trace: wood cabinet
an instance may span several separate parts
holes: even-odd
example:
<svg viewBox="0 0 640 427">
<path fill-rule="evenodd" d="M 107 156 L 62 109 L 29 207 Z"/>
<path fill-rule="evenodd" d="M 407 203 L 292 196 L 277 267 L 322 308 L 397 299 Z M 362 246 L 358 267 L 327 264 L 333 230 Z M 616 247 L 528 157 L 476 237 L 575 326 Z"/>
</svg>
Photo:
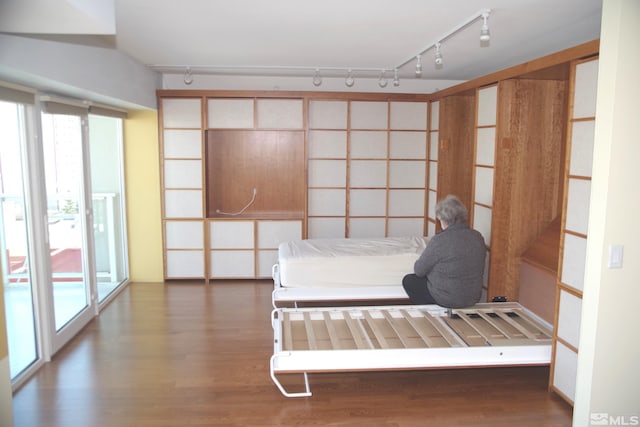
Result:
<svg viewBox="0 0 640 427">
<path fill-rule="evenodd" d="M 183 97 L 171 96 L 161 97 L 161 146 L 165 279 L 268 278 L 277 255 L 277 242 L 302 238 L 305 209 L 305 148 L 302 99 L 212 98 L 194 95 Z"/>
<path fill-rule="evenodd" d="M 352 100 L 349 95 L 333 98 L 276 94 L 262 97 L 249 92 L 217 93 L 206 92 L 172 93 L 160 93 L 161 121 L 161 146 L 165 271 L 165 279 L 270 278 L 272 265 L 276 262 L 278 244 L 283 241 L 308 237 L 365 237 L 425 235 L 427 163 L 427 101 L 415 101 L 414 96 L 384 94 Z"/>
</svg>

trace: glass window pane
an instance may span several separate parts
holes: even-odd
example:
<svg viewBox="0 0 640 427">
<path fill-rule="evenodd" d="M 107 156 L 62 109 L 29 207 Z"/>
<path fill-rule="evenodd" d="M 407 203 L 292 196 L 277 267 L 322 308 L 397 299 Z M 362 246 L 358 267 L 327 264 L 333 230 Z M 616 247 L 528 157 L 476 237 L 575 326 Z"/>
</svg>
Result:
<svg viewBox="0 0 640 427">
<path fill-rule="evenodd" d="M 101 116 L 89 115 L 90 166 L 93 210 L 93 228 L 95 248 L 95 258 L 97 277 L 98 297 L 99 303 L 120 285 L 124 284 L 128 276 L 125 252 L 125 228 L 123 176 L 122 137 L 122 119 Z"/>
<path fill-rule="evenodd" d="M 52 114 L 42 114 L 43 144 L 45 172 L 49 240 L 55 320 L 55 331 L 60 330 L 89 305 L 89 294 L 84 272 L 84 260 L 86 255 L 85 240 L 82 232 L 84 216 L 79 213 L 84 209 L 83 191 L 82 128 L 80 116 Z"/>
<path fill-rule="evenodd" d="M 25 209 L 24 176 L 22 156 L 25 131 L 23 117 L 24 109 L 21 105 L 0 101 L 0 127 L 3 137 L 0 146 L 0 248 L 2 267 L 4 273 L 3 282 L 9 352 L 10 375 L 12 380 L 38 359 L 38 352 L 36 336 L 32 283 L 30 271 L 29 246 Z"/>
</svg>

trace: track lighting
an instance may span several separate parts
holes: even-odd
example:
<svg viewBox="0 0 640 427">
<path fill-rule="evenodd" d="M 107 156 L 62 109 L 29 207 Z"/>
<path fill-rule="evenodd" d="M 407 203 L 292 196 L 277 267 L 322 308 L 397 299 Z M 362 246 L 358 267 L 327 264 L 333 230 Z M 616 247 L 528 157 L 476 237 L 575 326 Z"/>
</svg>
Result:
<svg viewBox="0 0 640 427">
<path fill-rule="evenodd" d="M 424 74 L 422 58 L 427 52 L 434 50 L 434 61 L 436 69 L 441 69 L 444 63 L 440 45 L 471 27 L 476 21 L 481 20 L 480 41 L 480 47 L 488 47 L 491 38 L 488 21 L 492 9 L 481 9 L 443 34 L 418 52 L 395 66 L 371 68 L 358 67 L 326 66 L 319 67 L 303 66 L 246 66 L 198 65 L 194 66 L 200 74 L 223 74 L 238 72 L 243 72 L 249 75 L 260 75 L 264 71 L 286 71 L 286 75 L 301 76 L 308 76 L 313 73 L 312 83 L 316 88 L 323 84 L 322 70 L 331 81 L 346 71 L 345 86 L 349 88 L 355 85 L 354 71 L 359 77 L 369 79 L 373 85 L 374 78 L 378 76 L 378 84 L 381 89 L 388 86 L 387 72 L 393 70 L 393 86 L 400 87 L 399 72 L 415 61 L 415 78 L 422 78 Z M 156 64 L 149 67 L 162 73 L 170 73 L 178 76 L 183 73 L 183 80 L 185 85 L 191 85 L 194 80 L 191 67 L 186 65 L 164 65 Z"/>
<path fill-rule="evenodd" d="M 353 86 L 355 81 L 354 82 L 353 74 L 351 69 L 348 69 L 348 74 L 345 80 L 345 84 L 347 87 L 351 87 Z"/>
<path fill-rule="evenodd" d="M 394 69 L 394 73 L 393 84 L 395 87 L 398 87 L 400 84 L 398 73 L 398 68 Z"/>
<path fill-rule="evenodd" d="M 443 65 L 443 59 L 440 48 L 441 44 L 440 42 L 436 43 L 435 46 L 436 50 L 435 55 L 435 62 L 436 68 L 441 68 Z"/>
<path fill-rule="evenodd" d="M 480 41 L 485 43 L 490 41 L 490 34 L 488 25 L 487 20 L 488 22 L 489 12 L 487 11 L 483 13 L 482 14 L 483 23 L 482 25 L 480 35 Z"/>
<path fill-rule="evenodd" d="M 378 85 L 382 88 L 386 87 L 388 83 L 388 82 L 385 76 L 385 70 L 382 70 L 380 76 L 378 83 Z"/>
<path fill-rule="evenodd" d="M 320 75 L 320 72 L 318 68 L 316 68 L 315 73 L 313 79 L 313 85 L 317 87 L 321 85 L 322 83 L 322 79 Z"/>
<path fill-rule="evenodd" d="M 187 67 L 184 76 L 183 80 L 186 85 L 191 85 L 193 82 L 193 75 L 192 75 L 190 67 Z"/>
<path fill-rule="evenodd" d="M 481 46 L 487 46 L 490 38 L 489 30 L 487 22 L 491 11 L 490 9 L 482 9 L 477 12 L 458 25 L 454 27 L 448 32 L 442 35 L 434 42 L 428 45 L 417 54 L 410 57 L 403 62 L 397 65 L 394 69 L 400 69 L 416 60 L 416 77 L 420 77 L 422 71 L 421 56 L 432 49 L 435 49 L 435 56 L 434 60 L 436 69 L 442 68 L 444 63 L 442 53 L 440 49 L 441 43 L 453 37 L 467 28 L 473 23 L 482 18 L 483 23 L 481 31 Z"/>
</svg>

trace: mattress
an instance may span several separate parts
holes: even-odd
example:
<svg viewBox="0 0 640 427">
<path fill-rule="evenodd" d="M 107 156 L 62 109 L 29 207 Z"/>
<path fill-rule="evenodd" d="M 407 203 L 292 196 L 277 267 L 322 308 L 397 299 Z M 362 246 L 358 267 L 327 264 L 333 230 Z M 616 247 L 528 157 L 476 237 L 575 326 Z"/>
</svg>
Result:
<svg viewBox="0 0 640 427">
<path fill-rule="evenodd" d="M 426 246 L 426 240 L 422 237 L 397 237 L 389 238 L 359 239 L 355 238 L 343 239 L 313 239 L 284 242 L 279 245 L 277 275 L 274 279 L 277 285 L 286 288 L 329 288 L 391 286 L 400 286 L 404 275 L 413 272 L 413 265 Z"/>
<path fill-rule="evenodd" d="M 482 303 L 468 308 L 449 310 L 436 305 L 277 309 L 272 312 L 272 324 L 274 331 L 274 352 L 269 363 L 272 380 L 286 397 L 311 396 L 307 373 L 379 370 L 426 369 L 531 365 L 549 365 L 551 357 L 551 326 L 517 303 Z M 292 393 L 286 390 L 277 378 L 279 374 L 304 373 L 305 391 Z"/>
</svg>

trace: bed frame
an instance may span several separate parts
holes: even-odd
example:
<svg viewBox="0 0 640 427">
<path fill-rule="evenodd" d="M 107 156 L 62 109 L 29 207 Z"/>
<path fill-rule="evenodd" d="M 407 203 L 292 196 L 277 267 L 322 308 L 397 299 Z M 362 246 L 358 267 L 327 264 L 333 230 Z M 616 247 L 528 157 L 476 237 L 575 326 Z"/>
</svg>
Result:
<svg viewBox="0 0 640 427">
<path fill-rule="evenodd" d="M 292 287 L 283 287 L 280 282 L 279 264 L 275 264 L 272 268 L 272 276 L 274 284 L 274 289 L 272 292 L 272 304 L 274 308 L 289 304 L 297 307 L 298 303 L 339 301 L 343 302 L 354 301 L 408 301 L 408 297 L 401 284 L 385 286 L 331 287 L 298 288 Z"/>
<path fill-rule="evenodd" d="M 274 283 L 272 301 L 274 308 L 281 306 L 297 306 L 297 303 L 336 301 L 352 302 L 361 301 L 407 302 L 408 298 L 401 284 L 404 275 L 413 271 L 413 265 L 425 248 L 427 239 L 422 236 L 404 236 L 406 237 L 309 239 L 283 242 L 278 247 L 278 262 L 272 267 L 272 276 Z"/>
<path fill-rule="evenodd" d="M 272 380 L 285 397 L 312 396 L 307 373 L 385 370 L 430 369 L 532 365 L 549 365 L 551 357 L 551 329 L 548 324 L 516 303 L 482 303 L 469 308 L 449 310 L 435 305 L 411 306 L 412 305 L 327 308 L 279 308 L 272 311 L 272 324 L 274 332 L 274 352 L 270 360 L 270 372 Z M 278 374 L 295 374 L 303 373 L 305 392 L 287 392 L 278 378 Z"/>
</svg>

